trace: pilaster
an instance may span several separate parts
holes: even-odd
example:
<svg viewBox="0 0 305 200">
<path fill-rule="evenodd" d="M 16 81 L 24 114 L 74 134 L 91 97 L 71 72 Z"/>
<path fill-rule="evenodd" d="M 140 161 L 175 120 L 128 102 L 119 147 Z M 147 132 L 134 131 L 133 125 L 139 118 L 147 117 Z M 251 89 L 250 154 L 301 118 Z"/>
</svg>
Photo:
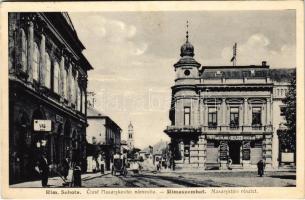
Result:
<svg viewBox="0 0 305 200">
<path fill-rule="evenodd" d="M 267 98 L 266 107 L 266 125 L 268 125 L 272 124 L 271 119 L 271 102 L 270 98 Z"/>
<path fill-rule="evenodd" d="M 244 101 L 244 126 L 249 126 L 249 125 L 248 122 L 249 124 L 248 119 L 248 108 L 249 110 L 248 103 L 248 98 L 245 98 Z"/>
<path fill-rule="evenodd" d="M 64 51 L 63 53 L 63 49 L 61 52 L 62 56 L 61 54 L 60 67 L 60 83 L 59 87 L 61 99 L 62 102 L 65 97 L 65 91 L 64 93 L 65 88 L 64 88 L 65 86 L 64 81 L 66 80 L 63 80 L 67 77 L 64 76 L 65 70 L 64 72 L 65 68 L 65 57 L 63 55 Z"/>
<path fill-rule="evenodd" d="M 40 49 L 40 57 L 39 74 L 39 81 L 41 86 L 45 87 L 46 85 L 45 79 L 46 81 L 45 74 L 46 67 L 45 58 L 45 36 L 42 32 L 41 34 Z"/>
<path fill-rule="evenodd" d="M 226 119 L 226 104 L 225 100 L 227 99 L 223 98 L 222 99 L 222 126 L 226 126 L 226 122 L 227 124 Z"/>
<path fill-rule="evenodd" d="M 263 141 L 263 158 L 265 159 L 266 167 L 272 167 L 272 134 L 267 134 L 269 135 L 265 135 L 265 137 Z"/>
<path fill-rule="evenodd" d="M 27 47 L 28 45 L 27 60 L 27 71 L 28 77 L 27 81 L 31 83 L 33 82 L 33 66 L 32 68 L 33 63 L 33 59 L 34 41 L 34 22 L 29 20 L 27 24 L 28 24 L 27 30 L 28 34 Z"/>
<path fill-rule="evenodd" d="M 68 88 L 67 86 L 68 90 L 68 98 L 69 106 L 72 102 L 72 78 L 73 80 L 72 71 L 72 65 L 69 59 L 68 77 L 68 84 L 67 82 Z"/>
</svg>

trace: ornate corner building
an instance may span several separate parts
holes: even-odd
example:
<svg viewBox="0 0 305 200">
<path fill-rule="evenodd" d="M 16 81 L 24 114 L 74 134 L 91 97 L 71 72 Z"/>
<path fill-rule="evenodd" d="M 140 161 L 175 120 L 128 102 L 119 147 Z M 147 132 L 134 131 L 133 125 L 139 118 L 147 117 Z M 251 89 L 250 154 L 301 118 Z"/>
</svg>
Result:
<svg viewBox="0 0 305 200">
<path fill-rule="evenodd" d="M 186 42 L 181 47 L 180 60 L 174 66 L 176 74 L 175 84 L 172 88 L 172 97 L 169 115 L 171 123 L 164 131 L 171 139 L 171 145 L 172 159 L 176 169 L 197 168 L 204 170 L 216 168 L 227 169 L 229 159 L 232 159 L 232 168 L 254 168 L 259 160 L 264 159 L 267 167 L 277 167 L 281 161 L 280 146 L 277 132 L 284 127 L 285 120 L 281 110 L 283 106 L 282 100 L 288 90 L 290 78 L 295 69 L 271 69 L 264 60 L 261 65 L 237 66 L 203 66 L 194 59 L 194 46 L 189 42 L 187 34 Z"/>
<path fill-rule="evenodd" d="M 87 125 L 86 112 L 86 105 L 87 71 L 93 69 L 82 53 L 85 48 L 79 39 L 71 21 L 67 13 L 9 13 L 9 130 L 9 155 L 10 183 L 33 178 L 35 161 L 42 153 L 46 153 L 49 162 L 56 166 L 60 165 L 63 159 L 68 158 L 73 162 L 80 162 L 84 171 L 86 167 L 86 129 Z M 41 128 L 49 126 L 46 123 L 50 122 L 51 126 L 50 130 L 36 129 L 34 122 L 42 121 Z"/>
</svg>

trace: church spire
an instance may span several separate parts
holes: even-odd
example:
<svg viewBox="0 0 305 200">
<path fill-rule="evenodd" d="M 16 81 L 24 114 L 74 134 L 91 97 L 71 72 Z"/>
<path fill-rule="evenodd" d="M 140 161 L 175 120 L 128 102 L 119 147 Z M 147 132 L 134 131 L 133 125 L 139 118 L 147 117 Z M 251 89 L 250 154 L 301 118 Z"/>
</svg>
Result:
<svg viewBox="0 0 305 200">
<path fill-rule="evenodd" d="M 189 34 L 188 36 L 189 31 L 188 33 L 188 28 L 189 24 L 187 23 L 189 23 L 187 19 L 186 28 L 186 42 L 188 42 Z"/>
<path fill-rule="evenodd" d="M 194 49 L 193 45 L 189 42 L 189 29 L 188 31 L 189 25 L 189 21 L 187 21 L 186 26 L 186 41 L 181 47 L 181 51 L 180 56 L 182 57 L 186 56 L 190 56 L 193 57 L 194 55 Z"/>
</svg>

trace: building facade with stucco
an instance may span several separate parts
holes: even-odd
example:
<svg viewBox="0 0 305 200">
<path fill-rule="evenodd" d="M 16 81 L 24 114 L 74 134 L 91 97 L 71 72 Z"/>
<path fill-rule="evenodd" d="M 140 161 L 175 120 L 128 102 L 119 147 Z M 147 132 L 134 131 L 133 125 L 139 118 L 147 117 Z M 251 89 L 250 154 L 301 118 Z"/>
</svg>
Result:
<svg viewBox="0 0 305 200">
<path fill-rule="evenodd" d="M 86 134 L 87 142 L 89 143 L 93 150 L 87 152 L 87 156 L 87 160 L 92 158 L 88 158 L 89 156 L 93 156 L 94 159 L 98 158 L 100 154 L 105 163 L 105 169 L 110 170 L 111 168 L 113 155 L 121 153 L 121 134 L 122 130 L 119 125 L 108 116 L 104 115 L 93 107 L 88 107 L 87 112 L 88 127 L 87 128 L 87 136 Z"/>
<path fill-rule="evenodd" d="M 10 184 L 35 178 L 34 166 L 41 155 L 45 153 L 49 163 L 58 168 L 64 159 L 69 158 L 71 162 L 81 164 L 82 170 L 86 170 L 86 129 L 87 125 L 86 110 L 87 71 L 93 69 L 82 53 L 85 48 L 79 39 L 68 14 L 63 12 L 38 13 L 9 13 L 8 17 L 9 59 L 8 71 L 9 77 L 9 176 Z"/>
<path fill-rule="evenodd" d="M 296 69 L 271 69 L 264 60 L 261 65 L 235 66 L 203 66 L 194 59 L 194 47 L 189 41 L 187 36 L 186 41 L 181 47 L 181 57 L 174 67 L 176 75 L 175 82 L 172 88 L 172 97 L 169 115 L 171 123 L 164 131 L 171 139 L 172 164 L 178 169 L 190 168 L 207 169 L 227 169 L 229 160 L 233 161 L 230 167 L 243 169 L 256 167 L 257 162 L 263 158 L 267 166 L 277 168 L 281 162 L 280 143 L 277 134 L 278 130 L 285 128 L 285 119 L 283 115 L 283 105 L 282 100 L 289 89 L 289 80 Z"/>
</svg>

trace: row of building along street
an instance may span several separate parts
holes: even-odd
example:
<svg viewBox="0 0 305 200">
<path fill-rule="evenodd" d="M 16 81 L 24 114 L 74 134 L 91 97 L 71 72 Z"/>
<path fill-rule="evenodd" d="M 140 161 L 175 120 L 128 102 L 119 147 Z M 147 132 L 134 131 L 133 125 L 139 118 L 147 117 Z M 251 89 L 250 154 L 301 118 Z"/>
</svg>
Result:
<svg viewBox="0 0 305 200">
<path fill-rule="evenodd" d="M 260 65 L 252 65 L 236 66 L 236 52 L 232 58 L 233 66 L 208 66 L 198 63 L 194 57 L 195 47 L 191 44 L 188 32 L 180 50 L 180 57 L 173 67 L 176 77 L 171 89 L 172 93 L 169 115 L 170 124 L 163 130 L 169 139 L 142 149 L 136 148 L 133 122 L 126 118 L 129 123 L 128 127 L 122 127 L 106 113 L 94 106 L 94 91 L 88 91 L 88 71 L 95 69 L 83 54 L 85 47 L 78 37 L 68 13 L 9 13 L 9 174 L 9 184 L 13 187 L 60 187 L 64 186 L 85 187 L 191 187 L 204 186 L 208 187 L 223 186 L 295 186 L 295 150 L 281 139 L 280 135 L 287 130 L 285 118 L 285 105 L 283 101 L 291 90 L 291 81 L 295 75 L 295 69 L 271 69 L 266 61 L 262 61 Z M 265 173 L 262 178 L 257 175 L 257 168 L 259 161 L 263 162 Z M 250 177 L 254 181 L 250 184 L 246 179 Z"/>
</svg>

